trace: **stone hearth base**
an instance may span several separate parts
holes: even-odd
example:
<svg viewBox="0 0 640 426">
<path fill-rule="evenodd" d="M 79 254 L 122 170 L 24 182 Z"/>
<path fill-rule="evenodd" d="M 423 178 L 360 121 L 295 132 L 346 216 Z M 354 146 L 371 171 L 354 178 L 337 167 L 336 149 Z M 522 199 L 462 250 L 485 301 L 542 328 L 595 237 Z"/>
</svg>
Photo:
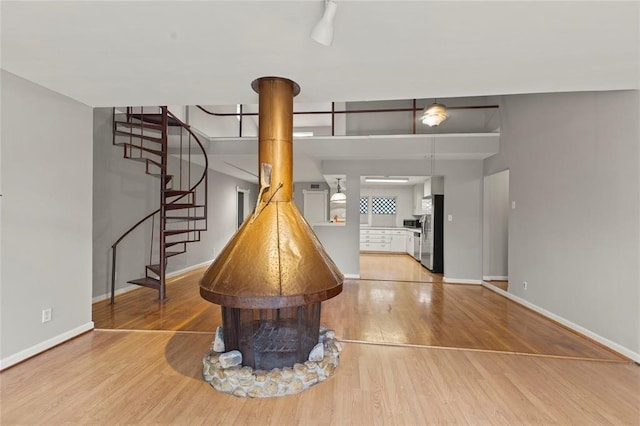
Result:
<svg viewBox="0 0 640 426">
<path fill-rule="evenodd" d="M 333 331 L 321 326 L 319 344 L 311 352 L 309 360 L 302 364 L 297 363 L 290 367 L 276 368 L 269 371 L 255 370 L 248 366 L 241 366 L 241 355 L 238 351 L 222 352 L 216 352 L 213 348 L 220 349 L 221 345 L 219 339 L 222 334 L 220 328 L 210 350 L 203 358 L 203 377 L 215 390 L 241 397 L 274 397 L 299 393 L 316 384 L 324 381 L 333 375 L 339 363 L 339 356 L 342 348 Z M 229 360 L 236 360 L 230 362 L 234 365 L 229 366 Z"/>
</svg>

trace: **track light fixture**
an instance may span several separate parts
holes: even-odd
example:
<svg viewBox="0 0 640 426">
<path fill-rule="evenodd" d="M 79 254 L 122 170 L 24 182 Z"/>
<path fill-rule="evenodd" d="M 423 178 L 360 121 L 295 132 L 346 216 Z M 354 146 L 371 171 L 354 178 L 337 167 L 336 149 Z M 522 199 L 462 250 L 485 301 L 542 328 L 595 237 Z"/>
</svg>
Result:
<svg viewBox="0 0 640 426">
<path fill-rule="evenodd" d="M 310 36 L 316 42 L 325 46 L 329 46 L 332 44 L 333 36 L 333 22 L 337 8 L 337 4 L 332 0 L 325 0 L 325 10 L 323 16 L 313 29 Z"/>
<path fill-rule="evenodd" d="M 423 124 L 425 124 L 431 127 L 435 127 L 439 125 L 443 122 L 448 118 L 447 111 L 445 105 L 435 102 L 425 109 L 421 118 Z"/>
</svg>

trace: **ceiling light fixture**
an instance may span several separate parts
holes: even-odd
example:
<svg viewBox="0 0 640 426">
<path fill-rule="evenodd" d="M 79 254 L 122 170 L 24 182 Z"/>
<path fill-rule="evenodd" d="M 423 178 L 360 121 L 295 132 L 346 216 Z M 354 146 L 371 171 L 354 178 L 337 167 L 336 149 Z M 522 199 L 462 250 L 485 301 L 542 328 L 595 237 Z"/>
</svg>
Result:
<svg viewBox="0 0 640 426">
<path fill-rule="evenodd" d="M 425 109 L 421 118 L 423 124 L 425 124 L 431 127 L 435 127 L 439 125 L 443 122 L 448 118 L 447 111 L 445 105 L 435 102 Z"/>
<path fill-rule="evenodd" d="M 325 46 L 329 46 L 332 44 L 333 36 L 333 22 L 337 8 L 337 4 L 332 0 L 325 0 L 325 10 L 323 16 L 313 29 L 310 36 L 316 42 Z"/>
<path fill-rule="evenodd" d="M 342 188 L 340 182 L 341 178 L 337 178 L 337 191 L 331 196 L 330 201 L 336 203 L 346 203 L 346 194 L 342 192 Z"/>
<path fill-rule="evenodd" d="M 364 182 L 371 183 L 405 183 L 409 181 L 409 179 L 405 177 L 366 177 Z"/>
</svg>

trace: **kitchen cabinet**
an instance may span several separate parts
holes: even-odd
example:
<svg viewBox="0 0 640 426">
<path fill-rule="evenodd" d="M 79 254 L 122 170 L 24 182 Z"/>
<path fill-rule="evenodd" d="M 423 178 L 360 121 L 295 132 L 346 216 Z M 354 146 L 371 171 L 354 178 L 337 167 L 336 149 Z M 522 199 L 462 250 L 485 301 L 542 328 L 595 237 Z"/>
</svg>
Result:
<svg viewBox="0 0 640 426">
<path fill-rule="evenodd" d="M 391 230 L 390 249 L 391 252 L 399 252 L 401 253 L 406 251 L 406 230 Z"/>
<path fill-rule="evenodd" d="M 434 176 L 427 180 L 424 185 L 424 189 L 423 196 L 440 195 L 444 194 L 444 177 L 440 176 Z"/>
<path fill-rule="evenodd" d="M 413 207 L 413 216 L 422 216 L 425 212 L 423 201 L 423 197 L 439 194 L 444 194 L 444 177 L 440 176 L 436 176 L 427 179 L 424 183 L 414 185 L 413 190 L 413 198 L 414 202 Z"/>
<path fill-rule="evenodd" d="M 412 231 L 407 231 L 405 248 L 406 253 L 413 256 L 414 254 L 414 235 Z"/>
<path fill-rule="evenodd" d="M 407 235 L 409 234 L 413 236 L 412 232 L 405 229 L 383 228 L 373 228 L 369 229 L 360 229 L 360 251 L 374 251 L 400 253 L 408 252 L 407 245 Z"/>
<path fill-rule="evenodd" d="M 385 229 L 368 229 L 360 231 L 360 251 L 390 251 L 391 239 L 390 231 Z"/>
</svg>

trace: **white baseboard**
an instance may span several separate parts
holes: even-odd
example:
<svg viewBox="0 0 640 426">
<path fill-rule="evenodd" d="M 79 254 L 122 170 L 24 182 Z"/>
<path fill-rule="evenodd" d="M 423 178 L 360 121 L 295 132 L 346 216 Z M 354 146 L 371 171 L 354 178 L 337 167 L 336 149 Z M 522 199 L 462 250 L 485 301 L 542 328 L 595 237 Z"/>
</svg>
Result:
<svg viewBox="0 0 640 426">
<path fill-rule="evenodd" d="M 213 259 L 207 261 L 178 270 L 167 274 L 165 278 L 172 278 L 199 268 L 211 264 Z M 115 291 L 115 296 L 129 292 L 136 289 L 140 289 L 140 286 L 133 284 L 120 288 Z M 110 298 L 110 293 L 106 293 L 92 298 L 92 303 L 99 302 Z"/>
<path fill-rule="evenodd" d="M 183 268 L 167 274 L 165 278 L 172 278 L 174 277 L 193 270 L 197 269 L 201 267 L 210 265 L 215 259 L 211 259 L 201 263 Z"/>
<path fill-rule="evenodd" d="M 453 278 L 443 277 L 443 282 L 447 283 L 468 284 L 480 285 L 482 284 L 482 280 L 463 279 Z"/>
<path fill-rule="evenodd" d="M 14 354 L 0 360 L 0 371 L 1 371 L 18 363 L 43 352 L 86 332 L 94 329 L 94 324 L 92 320 L 90 322 L 61 334 Z"/>
<path fill-rule="evenodd" d="M 483 282 L 483 286 L 512 300 L 560 324 L 601 344 L 631 359 L 636 362 L 640 362 L 640 353 L 637 353 L 608 339 L 553 313 L 513 294 L 503 290 L 489 283 Z"/>
<path fill-rule="evenodd" d="M 131 284 L 124 287 L 120 288 L 115 291 L 115 296 L 126 293 L 135 289 L 137 289 L 141 287 L 133 284 Z M 92 303 L 94 303 L 109 299 L 110 297 L 110 293 L 105 293 L 105 294 L 98 296 L 92 298 Z"/>
<path fill-rule="evenodd" d="M 508 277 L 506 276 L 483 276 L 483 280 L 486 281 L 508 281 Z"/>
<path fill-rule="evenodd" d="M 358 274 L 343 274 L 346 279 L 359 279 L 360 277 L 360 275 Z"/>
</svg>

